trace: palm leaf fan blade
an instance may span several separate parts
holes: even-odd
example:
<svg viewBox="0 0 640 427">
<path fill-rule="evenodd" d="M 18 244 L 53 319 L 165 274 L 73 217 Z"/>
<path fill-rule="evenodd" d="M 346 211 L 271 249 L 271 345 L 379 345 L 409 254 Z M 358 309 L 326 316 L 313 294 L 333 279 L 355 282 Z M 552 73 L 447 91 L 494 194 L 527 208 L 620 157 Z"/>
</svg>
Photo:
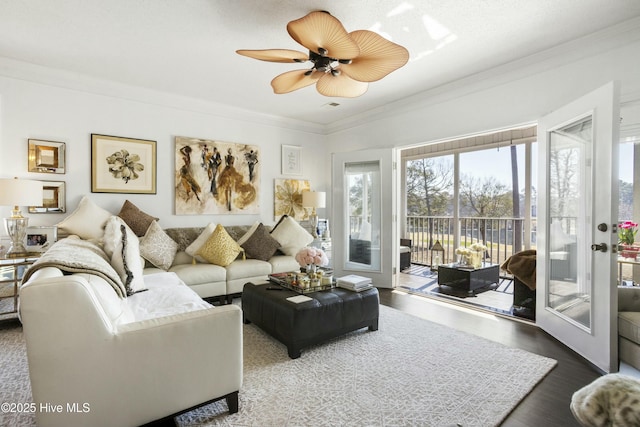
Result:
<svg viewBox="0 0 640 427">
<path fill-rule="evenodd" d="M 281 94 L 288 93 L 301 88 L 314 84 L 324 74 L 317 72 L 312 72 L 310 75 L 308 70 L 294 70 L 278 75 L 270 82 L 275 94 Z"/>
<path fill-rule="evenodd" d="M 236 53 L 255 59 L 265 61 L 282 63 L 303 62 L 308 61 L 308 55 L 298 51 L 286 49 L 266 49 L 264 50 L 237 50 Z"/>
<path fill-rule="evenodd" d="M 336 75 L 330 73 L 326 73 L 319 79 L 316 87 L 318 92 L 324 96 L 335 97 L 354 98 L 360 96 L 366 92 L 368 88 L 368 83 L 354 80 L 343 73 Z"/>
<path fill-rule="evenodd" d="M 394 71 L 403 66 L 408 62 L 409 54 L 405 48 L 388 40 L 374 32 L 365 30 L 360 30 L 350 33 L 353 40 L 356 41 L 360 49 L 360 55 L 352 60 L 351 64 L 341 64 L 340 69 L 354 79 L 363 82 L 371 82 L 379 80 Z"/>
<path fill-rule="evenodd" d="M 358 45 L 353 41 L 339 20 L 326 12 L 318 11 L 309 13 L 309 14 L 299 19 L 289 22 L 287 26 L 287 31 L 294 40 L 311 51 L 333 58 L 340 59 L 350 59 L 356 57 L 360 52 Z"/>
</svg>

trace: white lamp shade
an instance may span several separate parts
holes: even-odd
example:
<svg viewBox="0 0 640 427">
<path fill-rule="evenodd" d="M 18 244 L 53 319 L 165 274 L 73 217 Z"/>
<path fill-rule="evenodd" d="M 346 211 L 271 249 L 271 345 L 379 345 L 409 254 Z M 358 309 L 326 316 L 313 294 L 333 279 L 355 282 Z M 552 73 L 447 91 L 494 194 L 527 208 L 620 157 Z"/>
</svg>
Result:
<svg viewBox="0 0 640 427">
<path fill-rule="evenodd" d="M 304 191 L 302 194 L 302 207 L 319 208 L 324 208 L 326 205 L 326 192 Z"/>
<path fill-rule="evenodd" d="M 15 179 L 0 179 L 0 206 L 42 206 L 43 202 L 43 183 L 40 181 L 21 179 L 13 178 Z"/>
</svg>

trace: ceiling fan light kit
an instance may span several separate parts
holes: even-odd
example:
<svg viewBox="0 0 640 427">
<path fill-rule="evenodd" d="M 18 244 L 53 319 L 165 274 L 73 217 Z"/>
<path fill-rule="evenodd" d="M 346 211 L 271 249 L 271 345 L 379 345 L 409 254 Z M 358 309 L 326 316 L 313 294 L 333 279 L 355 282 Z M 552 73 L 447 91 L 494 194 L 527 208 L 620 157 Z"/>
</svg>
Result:
<svg viewBox="0 0 640 427">
<path fill-rule="evenodd" d="M 407 63 L 409 58 L 409 53 L 405 48 L 388 40 L 374 32 L 366 30 L 359 30 L 347 33 L 340 21 L 325 11 L 315 11 L 301 18 L 288 23 L 287 31 L 294 40 L 309 50 L 309 54 L 287 49 L 237 50 L 237 54 L 264 61 L 284 63 L 310 61 L 313 66 L 309 69 L 297 70 L 286 72 L 275 77 L 271 83 L 275 94 L 288 93 L 316 83 L 317 92 L 325 96 L 354 98 L 364 94 L 368 88 L 368 83 L 379 80 Z"/>
</svg>

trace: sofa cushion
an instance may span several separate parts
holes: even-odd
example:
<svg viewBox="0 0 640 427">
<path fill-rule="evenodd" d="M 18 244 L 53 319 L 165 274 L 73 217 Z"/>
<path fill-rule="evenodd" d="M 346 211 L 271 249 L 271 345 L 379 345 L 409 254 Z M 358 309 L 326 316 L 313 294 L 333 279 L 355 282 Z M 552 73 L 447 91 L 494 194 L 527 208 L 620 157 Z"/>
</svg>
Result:
<svg viewBox="0 0 640 427">
<path fill-rule="evenodd" d="M 285 255 L 276 255 L 272 257 L 267 261 L 271 264 L 272 268 L 272 273 L 278 273 L 295 271 L 299 271 L 300 267 L 294 257 Z"/>
<path fill-rule="evenodd" d="M 164 270 L 168 270 L 171 266 L 179 245 L 169 237 L 161 228 L 156 221 L 152 221 L 145 234 L 140 240 L 140 252 L 141 256 L 150 262 L 155 266 Z"/>
<path fill-rule="evenodd" d="M 209 223 L 202 231 L 196 239 L 190 244 L 186 247 L 185 252 L 195 258 L 200 262 L 208 262 L 202 256 L 197 254 L 198 250 L 204 245 L 215 230 L 217 224 Z"/>
<path fill-rule="evenodd" d="M 255 259 L 248 259 L 244 260 L 236 260 L 232 262 L 226 267 L 227 273 L 227 281 L 245 278 L 251 278 L 259 276 L 268 276 L 271 272 L 271 265 L 267 262 Z"/>
<path fill-rule="evenodd" d="M 126 200 L 117 216 L 123 219 L 135 234 L 139 237 L 144 236 L 148 228 L 153 221 L 158 221 L 159 219 L 148 214 L 139 209 L 138 207 L 128 200 Z"/>
<path fill-rule="evenodd" d="M 172 266 L 169 271 L 175 273 L 189 286 L 205 284 L 209 283 L 222 282 L 226 281 L 226 268 L 217 265 L 202 263 L 198 263 L 196 264 L 181 264 Z"/>
<path fill-rule="evenodd" d="M 59 235 L 76 235 L 85 240 L 97 240 L 101 239 L 104 233 L 104 228 L 106 223 L 113 214 L 95 204 L 85 195 L 81 200 L 77 208 L 72 213 L 59 223 L 57 225 Z"/>
<path fill-rule="evenodd" d="M 618 312 L 618 334 L 639 345 L 640 345 L 640 312 Z"/>
<path fill-rule="evenodd" d="M 285 255 L 295 256 L 298 251 L 309 244 L 313 241 L 313 236 L 291 217 L 284 214 L 283 216 L 271 232 L 271 234 L 281 245 L 280 249 Z"/>
<path fill-rule="evenodd" d="M 112 323 L 114 325 L 122 324 L 131 322 L 135 320 L 134 316 L 128 304 L 128 300 L 124 298 L 120 298 L 113 290 L 110 284 L 104 279 L 94 274 L 82 273 L 75 273 L 75 275 L 82 277 L 86 280 L 89 286 L 98 297 L 97 299 L 105 313 Z"/>
<path fill-rule="evenodd" d="M 145 285 L 149 291 L 139 294 L 133 295 L 127 299 L 131 310 L 136 321 L 156 318 L 203 309 L 209 309 L 213 307 L 212 305 L 203 300 L 192 290 L 174 273 L 166 273 L 153 274 L 145 276 Z"/>
<path fill-rule="evenodd" d="M 222 266 L 228 266 L 243 250 L 229 235 L 222 225 L 218 224 L 214 231 L 201 248 L 196 251 L 195 255 L 200 255 L 210 263 Z"/>
<path fill-rule="evenodd" d="M 259 223 L 250 237 L 241 243 L 238 241 L 248 257 L 264 261 L 268 261 L 276 252 L 280 246 L 280 243 L 274 238 L 271 235 L 267 230 L 262 223 Z"/>
<path fill-rule="evenodd" d="M 111 260 L 111 265 L 118 273 L 126 289 L 128 295 L 145 290 L 143 275 L 143 264 L 140 257 L 139 240 L 138 238 L 122 219 L 116 216 L 111 216 L 105 227 L 104 240 L 104 250 L 106 254 Z"/>
</svg>

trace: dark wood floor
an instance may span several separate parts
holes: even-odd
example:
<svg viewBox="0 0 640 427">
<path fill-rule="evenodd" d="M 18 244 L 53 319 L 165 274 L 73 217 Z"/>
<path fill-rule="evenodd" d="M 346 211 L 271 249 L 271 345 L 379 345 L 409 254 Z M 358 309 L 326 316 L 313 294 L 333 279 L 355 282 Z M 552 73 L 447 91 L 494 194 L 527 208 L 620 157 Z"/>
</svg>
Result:
<svg viewBox="0 0 640 427">
<path fill-rule="evenodd" d="M 521 349 L 557 360 L 558 364 L 513 411 L 502 425 L 506 427 L 538 426 L 555 427 L 581 426 L 573 417 L 569 408 L 571 397 L 574 392 L 596 379 L 600 374 L 585 360 L 551 336 L 532 324 L 504 318 L 464 308 L 460 308 L 428 298 L 380 288 L 380 303 L 414 315 L 512 347 Z"/>
</svg>

